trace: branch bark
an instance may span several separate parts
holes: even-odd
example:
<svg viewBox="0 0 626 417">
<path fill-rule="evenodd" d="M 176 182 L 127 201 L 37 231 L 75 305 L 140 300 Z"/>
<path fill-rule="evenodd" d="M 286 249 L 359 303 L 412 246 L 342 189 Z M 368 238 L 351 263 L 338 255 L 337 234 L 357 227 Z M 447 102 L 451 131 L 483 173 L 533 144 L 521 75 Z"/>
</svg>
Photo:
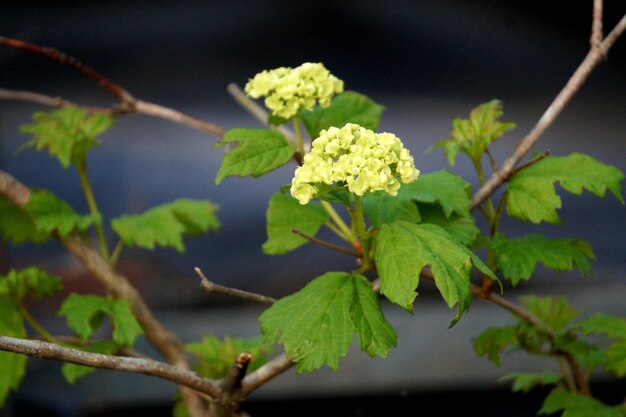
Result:
<svg viewBox="0 0 626 417">
<path fill-rule="evenodd" d="M 593 70 L 604 58 L 614 43 L 626 29 L 626 14 L 611 32 L 597 46 L 592 47 L 584 59 L 564 87 L 555 98 L 529 133 L 520 140 L 511 156 L 507 158 L 499 169 L 495 171 L 485 183 L 474 195 L 471 202 L 472 209 L 476 208 L 487 198 L 496 191 L 498 187 L 510 177 L 518 162 L 524 157 L 545 131 L 556 119 L 565 106 L 584 83 Z"/>
<path fill-rule="evenodd" d="M 267 304 L 273 304 L 276 300 L 274 298 L 250 292 L 228 287 L 222 286 L 211 281 L 204 275 L 200 268 L 196 267 L 194 270 L 201 280 L 201 287 L 208 293 L 216 292 L 234 297 L 256 302 Z"/>
<path fill-rule="evenodd" d="M 149 359 L 107 355 L 66 348 L 53 343 L 35 340 L 28 340 L 4 336 L 0 336 L 0 350 L 45 359 L 59 361 L 103 369 L 108 369 L 153 376 L 169 380 L 215 398 L 219 398 L 223 391 L 216 382 L 200 376 L 195 372 L 165 363 Z"/>
</svg>

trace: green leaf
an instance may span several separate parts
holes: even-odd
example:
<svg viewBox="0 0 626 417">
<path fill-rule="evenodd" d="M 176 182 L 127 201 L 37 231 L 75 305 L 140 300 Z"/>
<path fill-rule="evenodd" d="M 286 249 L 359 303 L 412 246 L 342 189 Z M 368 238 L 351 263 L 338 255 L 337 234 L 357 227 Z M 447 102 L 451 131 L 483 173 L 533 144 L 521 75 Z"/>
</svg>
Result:
<svg viewBox="0 0 626 417">
<path fill-rule="evenodd" d="M 4 277 L 0 276 L 0 294 L 5 293 L 9 294 L 19 301 L 27 297 L 38 299 L 47 296 L 52 296 L 61 290 L 61 279 L 50 275 L 44 271 L 36 267 L 29 267 L 22 270 L 10 270 L 8 274 Z M 6 287 L 6 292 L 2 290 Z"/>
<path fill-rule="evenodd" d="M 64 363 L 61 369 L 62 374 L 68 383 L 72 384 L 79 378 L 91 373 L 97 369 L 95 368 L 69 363 Z M 118 344 L 110 340 L 106 340 L 95 343 L 92 345 L 80 349 L 86 352 L 105 354 L 114 354 L 119 348 Z"/>
<path fill-rule="evenodd" d="M 97 135 L 104 133 L 113 123 L 113 118 L 103 114 L 89 114 L 80 108 L 72 107 L 64 107 L 47 112 L 38 112 L 33 115 L 34 124 L 21 126 L 21 132 L 35 137 L 25 145 L 38 150 L 46 148 L 50 155 L 56 157 L 64 168 L 68 168 L 71 163 L 81 165 L 85 162 L 87 152 L 90 148 L 100 146 L 100 141 L 96 139 Z"/>
<path fill-rule="evenodd" d="M 455 213 L 451 214 L 450 216 L 446 216 L 440 206 L 432 204 L 419 204 L 418 208 L 423 222 L 438 225 L 451 235 L 455 239 L 462 243 L 467 245 L 475 241 L 481 230 L 475 225 L 475 221 L 472 216 L 466 217 L 462 217 Z"/>
<path fill-rule="evenodd" d="M 377 356 L 386 357 L 390 349 L 396 346 L 397 338 L 397 334 L 386 320 L 380 308 L 380 304 L 376 295 L 372 289 L 371 285 L 363 276 L 353 276 L 353 282 L 355 290 L 355 300 L 352 311 L 355 327 L 361 350 L 366 352 L 371 356 Z"/>
<path fill-rule="evenodd" d="M 261 328 L 268 339 L 284 344 L 286 354 L 294 359 L 299 373 L 315 370 L 325 364 L 335 371 L 338 367 L 339 359 L 345 356 L 352 342 L 354 332 L 356 331 L 362 349 L 372 355 L 385 356 L 391 347 L 395 346 L 397 336 L 394 331 L 384 318 L 376 298 L 370 285 L 363 276 L 340 272 L 330 272 L 316 278 L 299 291 L 278 301 L 260 316 Z"/>
<path fill-rule="evenodd" d="M 605 369 L 610 372 L 611 372 L 617 377 L 622 377 L 626 376 L 626 340 L 621 340 L 614 343 L 608 347 L 605 353 L 606 362 L 605 363 Z"/>
<path fill-rule="evenodd" d="M 136 339 L 139 335 L 143 334 L 143 330 L 132 313 L 128 300 L 124 299 L 116 299 L 114 300 L 110 300 L 110 308 L 108 312 L 111 317 L 113 325 L 113 332 L 112 334 L 114 342 L 124 346 L 130 346 L 134 345 Z"/>
<path fill-rule="evenodd" d="M 493 100 L 482 104 L 475 108 L 470 113 L 469 118 L 465 119 L 457 118 L 453 121 L 451 133 L 451 137 L 441 141 L 431 148 L 443 147 L 450 164 L 454 167 L 457 153 L 461 151 L 467 154 L 475 163 L 479 161 L 489 145 L 497 140 L 505 133 L 515 128 L 516 124 L 509 122 L 501 122 L 497 120 L 502 114 L 502 103 L 498 100 Z"/>
<path fill-rule="evenodd" d="M 76 229 L 83 231 L 87 229 L 94 223 L 101 220 L 91 215 L 80 215 L 74 211 L 74 209 L 65 202 L 57 197 L 52 192 L 45 190 L 32 190 L 29 201 L 26 206 L 26 210 L 30 213 L 35 224 L 36 230 L 49 233 L 57 232 L 63 238 Z"/>
<path fill-rule="evenodd" d="M 4 240 L 10 241 L 14 244 L 23 243 L 29 241 L 40 243 L 48 239 L 49 234 L 43 231 L 38 231 L 32 218 L 26 210 L 17 206 L 0 195 L 0 234 Z"/>
<path fill-rule="evenodd" d="M 180 199 L 173 202 L 155 207 L 141 214 L 120 216 L 111 221 L 112 228 L 117 233 L 127 246 L 137 246 L 153 250 L 156 245 L 164 247 L 172 247 L 180 252 L 184 252 L 183 235 L 194 236 L 207 231 L 219 229 L 220 225 L 215 213 L 218 207 L 207 200 Z"/>
<path fill-rule="evenodd" d="M 499 379 L 500 382 L 507 381 L 513 381 L 512 390 L 513 392 L 517 392 L 521 391 L 527 393 L 534 387 L 544 385 L 556 385 L 560 381 L 562 377 L 560 374 L 548 371 L 544 371 L 542 372 L 538 372 L 526 373 L 522 372 L 508 373 Z"/>
<path fill-rule="evenodd" d="M 317 138 L 321 130 L 326 129 L 332 126 L 340 128 L 344 126 L 348 123 L 354 123 L 371 130 L 376 131 L 379 125 L 382 112 L 384 107 L 373 101 L 366 96 L 353 91 L 347 91 L 334 97 L 330 106 L 323 108 L 318 106 L 312 110 L 301 111 L 300 115 L 301 119 L 311 138 Z"/>
<path fill-rule="evenodd" d="M 447 304 L 451 308 L 458 303 L 458 312 L 451 325 L 455 323 L 469 307 L 471 300 L 470 282 L 469 277 L 472 263 L 482 272 L 495 279 L 495 275 L 469 250 L 439 226 L 428 224 L 415 224 L 400 221 L 383 225 L 376 237 L 376 263 L 381 282 L 381 293 L 391 301 L 411 312 L 419 280 L 420 273 L 425 266 L 430 266 L 436 285 Z"/>
<path fill-rule="evenodd" d="M 501 353 L 510 345 L 517 345 L 517 328 L 514 326 L 505 326 L 503 327 L 489 327 L 483 331 L 480 335 L 473 340 L 474 349 L 477 356 L 481 357 L 487 355 L 487 358 L 499 367 L 501 363 L 500 358 Z"/>
<path fill-rule="evenodd" d="M 532 234 L 510 240 L 500 233 L 492 239 L 491 248 L 496 253 L 496 265 L 511 282 L 515 286 L 521 280 L 529 280 L 539 262 L 549 268 L 559 271 L 570 270 L 576 267 L 584 275 L 591 275 L 591 268 L 588 259 L 595 259 L 595 255 L 589 243 L 580 239 L 550 239 L 540 234 Z"/>
<path fill-rule="evenodd" d="M 266 361 L 266 355 L 272 352 L 272 347 L 263 337 L 253 338 L 235 338 L 227 336 L 222 340 L 212 336 L 205 336 L 200 343 L 192 343 L 187 345 L 187 350 L 193 353 L 197 359 L 194 370 L 206 377 L 214 379 L 219 379 L 224 377 L 232 366 L 236 358 L 243 352 L 249 352 L 252 356 L 252 361 L 249 365 L 248 372 L 252 372 L 262 366 Z"/>
<path fill-rule="evenodd" d="M 574 325 L 573 327 L 581 328 L 585 336 L 591 333 L 604 334 L 610 338 L 626 339 L 626 319 L 622 317 L 608 315 L 603 313 L 597 313 Z"/>
<path fill-rule="evenodd" d="M 292 230 L 296 229 L 312 236 L 316 234 L 321 226 L 328 220 L 328 215 L 320 204 L 312 202 L 306 205 L 299 204 L 297 200 L 289 196 L 278 193 L 274 193 L 270 199 L 266 215 L 267 217 L 267 230 L 268 240 L 263 244 L 262 248 L 264 253 L 274 255 L 287 253 L 305 244 L 309 241 L 293 233 Z"/>
<path fill-rule="evenodd" d="M 620 170 L 612 166 L 606 165 L 585 154 L 574 153 L 565 157 L 556 157 L 550 156 L 519 171 L 510 178 L 508 185 L 507 211 L 509 215 L 536 223 L 543 221 L 557 224 L 559 220 L 556 210 L 561 208 L 561 198 L 556 194 L 554 183 L 558 182 L 564 190 L 579 196 L 584 188 L 599 197 L 603 197 L 607 189 L 624 205 L 624 201 L 621 195 L 621 185 L 624 175 Z"/>
<path fill-rule="evenodd" d="M 562 296 L 549 297 L 529 296 L 521 297 L 521 303 L 542 321 L 550 327 L 556 332 L 561 331 L 580 313 L 573 309 L 566 298 Z"/>
<path fill-rule="evenodd" d="M 16 392 L 24 376 L 26 368 L 27 356 L 13 353 L 0 351 L 0 408 L 4 403 L 11 389 Z M 23 325 L 23 319 L 18 305 L 11 297 L 0 293 L 0 335 L 19 338 L 26 338 L 26 332 Z"/>
<path fill-rule="evenodd" d="M 551 414 L 563 410 L 562 417 L 622 417 L 626 416 L 626 406 L 623 405 L 609 406 L 594 398 L 569 392 L 564 389 L 559 387 L 552 390 L 545 400 L 538 414 Z"/>
<path fill-rule="evenodd" d="M 267 129 L 241 129 L 237 128 L 228 131 L 216 146 L 221 146 L 231 143 L 237 142 L 238 144 L 235 148 L 228 150 L 224 155 L 222 164 L 217 174 L 215 182 L 219 184 L 224 178 L 231 176 L 250 176 L 257 177 L 273 170 L 287 163 L 293 156 L 296 148 L 279 132 Z"/>
<path fill-rule="evenodd" d="M 401 220 L 409 222 L 416 223 L 421 220 L 420 214 L 414 201 L 410 198 L 406 198 L 400 193 L 396 196 L 392 196 L 382 191 L 374 193 L 366 193 L 362 200 L 364 212 L 367 216 L 371 225 L 375 227 L 379 227 L 383 224 L 387 223 L 391 223 L 397 220 Z"/>
<path fill-rule="evenodd" d="M 110 317 L 113 325 L 113 340 L 120 345 L 131 346 L 134 344 L 136 337 L 143 333 L 141 326 L 139 325 L 133 315 L 127 300 L 123 299 L 115 299 L 94 295 L 83 295 L 72 293 L 64 301 L 59 311 L 59 315 L 65 317 L 70 328 L 78 335 L 85 340 L 90 338 L 94 331 L 98 329 L 102 323 L 103 316 L 106 315 Z"/>
<path fill-rule="evenodd" d="M 410 198 L 418 202 L 439 204 L 448 218 L 452 213 L 456 213 L 462 217 L 470 217 L 470 186 L 467 182 L 457 175 L 445 170 L 442 170 L 427 174 L 421 175 L 417 180 L 409 184 L 402 185 L 399 192 L 405 198 Z"/>
</svg>

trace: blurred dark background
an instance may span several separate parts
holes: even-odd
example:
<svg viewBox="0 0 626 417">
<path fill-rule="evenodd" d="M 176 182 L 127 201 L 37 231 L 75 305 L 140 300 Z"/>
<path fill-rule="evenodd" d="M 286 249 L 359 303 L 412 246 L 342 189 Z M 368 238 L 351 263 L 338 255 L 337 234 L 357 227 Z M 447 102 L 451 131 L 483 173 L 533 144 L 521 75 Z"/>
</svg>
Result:
<svg viewBox="0 0 626 417">
<path fill-rule="evenodd" d="M 386 107 L 381 128 L 399 135 L 415 156 L 417 166 L 424 173 L 448 167 L 441 151 L 423 152 L 434 143 L 448 136 L 453 117 L 465 117 L 473 106 L 497 97 L 504 102 L 504 119 L 519 125 L 492 148 L 501 162 L 540 116 L 588 51 L 592 1 L 387 1 L 180 1 L 0 2 L 0 34 L 62 50 L 94 68 L 141 99 L 168 106 L 228 128 L 259 126 L 224 90 L 230 81 L 242 85 L 259 70 L 321 61 L 352 90 L 363 92 Z M 159 318 L 190 343 L 205 335 L 256 336 L 260 307 L 200 291 L 193 267 L 198 266 L 217 283 L 280 297 L 296 290 L 310 279 L 328 270 L 351 270 L 352 259 L 308 245 L 284 257 L 266 257 L 259 248 L 265 239 L 265 210 L 268 197 L 291 178 L 293 167 L 287 166 L 256 180 L 228 178 L 218 187 L 213 184 L 223 150 L 212 148 L 217 139 L 186 127 L 143 116 L 127 116 L 103 137 L 104 145 L 90 159 L 90 170 L 100 207 L 106 217 L 142 210 L 181 197 L 208 198 L 220 205 L 221 231 L 186 242 L 187 252 L 126 250 L 119 266 L 153 305 Z M 254 415 L 314 415 L 365 416 L 455 413 L 471 416 L 502 415 L 501 405 L 509 416 L 535 415 L 542 397 L 509 394 L 507 385 L 494 382 L 504 372 L 542 369 L 546 363 L 519 355 L 505 356 L 502 370 L 473 355 L 469 343 L 485 326 L 508 322 L 507 314 L 478 301 L 455 328 L 446 329 L 452 315 L 429 285 L 423 285 L 413 316 L 386 304 L 385 312 L 400 334 L 399 346 L 385 359 L 371 359 L 356 349 L 341 364 L 338 374 L 324 370 L 311 375 L 279 377 L 254 395 L 247 409 Z M 502 229 L 513 236 L 542 230 L 553 237 L 581 237 L 591 242 L 597 254 L 593 278 L 581 279 L 577 273 L 555 273 L 541 268 L 535 279 L 505 293 L 514 298 L 525 293 L 567 294 L 580 310 L 625 314 L 626 221 L 624 208 L 611 196 L 599 200 L 586 192 L 581 197 L 563 194 L 562 225 L 531 226 L 508 220 Z M 13 395 L 2 415 L 121 415 L 144 411 L 165 416 L 175 388 L 170 383 L 141 376 L 99 371 L 71 386 L 63 381 L 56 363 L 33 360 L 19 394 Z M 626 41 L 622 38 L 535 148 L 561 156 L 578 150 L 626 171 Z M 0 166 L 31 187 L 48 187 L 83 212 L 87 210 L 75 172 L 61 170 L 48 155 L 15 151 L 27 138 L 17 131 L 40 106 L 3 100 L 0 104 Z M 40 57 L 2 47 L 0 51 L 0 88 L 35 91 L 91 105 L 108 105 L 114 100 L 81 74 Z M 0 268 L 21 267 L 33 263 L 62 275 L 67 291 L 101 291 L 73 260 L 55 245 L 3 247 Z M 608 401 L 619 402 L 626 396 L 625 384 L 610 384 L 599 375 L 593 385 Z M 610 30 L 626 11 L 623 0 L 605 1 L 605 30 Z M 54 314 L 58 305 L 50 302 L 39 309 L 53 330 L 66 331 Z M 476 184 L 470 164 L 460 157 L 454 171 Z"/>
</svg>

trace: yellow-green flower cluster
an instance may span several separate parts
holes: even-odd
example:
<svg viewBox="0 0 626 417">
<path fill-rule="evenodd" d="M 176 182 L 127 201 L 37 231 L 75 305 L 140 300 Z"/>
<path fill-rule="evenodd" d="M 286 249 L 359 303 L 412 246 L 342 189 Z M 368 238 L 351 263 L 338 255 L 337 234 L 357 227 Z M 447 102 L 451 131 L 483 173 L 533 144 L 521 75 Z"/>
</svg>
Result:
<svg viewBox="0 0 626 417">
<path fill-rule="evenodd" d="M 344 183 L 350 192 L 361 197 L 367 192 L 383 191 L 395 196 L 402 183 L 410 183 L 418 177 L 419 172 L 414 165 L 414 160 L 399 138 L 390 133 L 375 133 L 356 124 L 347 124 L 341 128 L 332 127 L 320 132 L 320 136 L 313 141 L 311 151 L 305 155 L 301 166 L 296 169 L 291 188 L 291 194 L 302 204 L 307 204 L 319 191 L 317 184 Z"/>
<path fill-rule="evenodd" d="M 313 109 L 317 100 L 322 108 L 329 106 L 333 95 L 343 91 L 343 81 L 334 76 L 320 63 L 305 63 L 295 68 L 281 67 L 276 69 L 263 71 L 255 75 L 245 86 L 246 93 L 253 98 L 265 97 L 265 105 L 271 110 L 274 115 L 287 119 L 295 115 L 302 109 Z"/>
</svg>

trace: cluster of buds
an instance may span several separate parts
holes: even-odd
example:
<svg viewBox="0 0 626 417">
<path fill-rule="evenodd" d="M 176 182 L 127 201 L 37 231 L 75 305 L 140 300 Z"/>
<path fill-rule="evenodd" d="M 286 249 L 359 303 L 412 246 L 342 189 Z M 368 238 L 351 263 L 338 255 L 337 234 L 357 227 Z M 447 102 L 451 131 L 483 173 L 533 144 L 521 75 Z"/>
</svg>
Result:
<svg viewBox="0 0 626 417">
<path fill-rule="evenodd" d="M 383 191 L 391 195 L 396 195 L 402 183 L 410 183 L 418 177 L 419 172 L 414 165 L 414 160 L 399 138 L 390 133 L 375 133 L 356 124 L 347 123 L 343 128 L 332 127 L 321 131 L 319 137 L 312 142 L 312 150 L 304 156 L 303 165 L 296 169 L 291 188 L 291 194 L 302 204 L 306 204 L 320 192 L 316 184 L 344 184 L 350 192 L 361 197 L 367 192 Z"/>
<path fill-rule="evenodd" d="M 304 109 L 312 109 L 317 101 L 321 107 L 328 107 L 334 94 L 343 92 L 343 81 L 334 76 L 320 63 L 305 63 L 295 68 L 282 67 L 271 70 L 265 70 L 255 75 L 245 86 L 246 93 L 253 98 L 265 97 L 265 105 L 271 110 L 273 114 L 287 120 Z"/>
</svg>

